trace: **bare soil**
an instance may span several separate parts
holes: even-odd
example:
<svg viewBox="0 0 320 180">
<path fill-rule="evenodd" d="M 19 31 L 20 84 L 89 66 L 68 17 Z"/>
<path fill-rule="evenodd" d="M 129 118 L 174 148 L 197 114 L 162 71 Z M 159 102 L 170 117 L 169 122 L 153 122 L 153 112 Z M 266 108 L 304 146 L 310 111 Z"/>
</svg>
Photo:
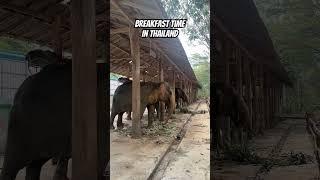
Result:
<svg viewBox="0 0 320 180">
<path fill-rule="evenodd" d="M 143 180 L 147 179 L 161 157 L 165 152 L 169 146 L 171 141 L 176 138 L 177 134 L 183 125 L 191 114 L 174 113 L 172 120 L 171 118 L 168 123 L 169 124 L 163 125 L 159 122 L 154 122 L 153 128 L 149 129 L 146 128 L 147 120 L 146 116 L 143 117 L 143 136 L 138 139 L 131 139 L 131 120 L 124 121 L 126 127 L 122 130 L 117 130 L 111 131 L 111 143 L 110 147 L 111 153 L 111 162 L 110 167 L 112 180 Z M 198 104 L 196 102 L 188 107 L 189 110 L 194 110 Z"/>
</svg>

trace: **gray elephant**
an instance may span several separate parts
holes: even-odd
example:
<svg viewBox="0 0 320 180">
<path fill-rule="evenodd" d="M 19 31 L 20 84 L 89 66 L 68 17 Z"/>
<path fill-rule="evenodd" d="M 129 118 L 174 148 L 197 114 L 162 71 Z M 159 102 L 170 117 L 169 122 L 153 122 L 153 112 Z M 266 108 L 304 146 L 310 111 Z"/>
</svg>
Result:
<svg viewBox="0 0 320 180">
<path fill-rule="evenodd" d="M 173 112 L 173 108 L 172 93 L 169 84 L 165 82 L 155 83 L 157 82 L 140 82 L 141 98 L 140 102 L 141 104 L 141 110 L 140 112 L 141 118 L 146 107 L 148 110 L 148 127 L 152 126 L 154 109 L 154 104 L 160 101 L 165 102 L 169 105 L 169 118 Z M 113 124 L 115 116 L 118 115 L 117 127 L 121 128 L 123 127 L 122 118 L 123 113 L 132 111 L 132 82 L 126 82 L 118 87 L 114 93 L 113 102 L 110 121 L 110 128 L 114 128 Z M 169 119 L 166 119 L 166 123 L 167 121 Z"/>
<path fill-rule="evenodd" d="M 39 179 L 41 168 L 44 163 L 53 157 L 61 159 L 70 158 L 71 154 L 71 132 L 72 118 L 71 114 L 72 110 L 71 98 L 72 72 L 71 63 L 65 64 L 51 64 L 46 66 L 38 73 L 27 78 L 19 88 L 15 96 L 13 105 L 10 114 L 8 129 L 7 141 L 3 166 L 0 177 L 1 180 L 14 180 L 19 170 L 26 167 L 26 179 Z"/>
</svg>

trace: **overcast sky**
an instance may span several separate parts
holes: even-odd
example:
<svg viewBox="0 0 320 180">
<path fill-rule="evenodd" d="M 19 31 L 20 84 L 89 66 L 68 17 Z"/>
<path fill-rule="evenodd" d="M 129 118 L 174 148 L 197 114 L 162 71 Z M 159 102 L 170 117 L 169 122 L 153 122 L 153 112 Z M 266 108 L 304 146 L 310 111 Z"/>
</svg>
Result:
<svg viewBox="0 0 320 180">
<path fill-rule="evenodd" d="M 209 50 L 207 50 L 207 47 L 203 45 L 200 45 L 195 43 L 191 43 L 188 41 L 188 37 L 180 30 L 180 32 L 179 36 L 178 36 L 185 51 L 188 57 L 189 58 L 190 58 L 192 54 L 198 53 L 203 55 L 204 53 L 205 55 L 205 51 L 209 52 Z"/>
</svg>

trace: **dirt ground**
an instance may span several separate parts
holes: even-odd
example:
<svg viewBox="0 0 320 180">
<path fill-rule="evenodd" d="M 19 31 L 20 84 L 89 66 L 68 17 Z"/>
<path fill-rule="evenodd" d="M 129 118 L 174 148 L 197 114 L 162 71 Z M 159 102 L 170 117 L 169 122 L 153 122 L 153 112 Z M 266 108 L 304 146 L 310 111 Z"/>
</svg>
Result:
<svg viewBox="0 0 320 180">
<path fill-rule="evenodd" d="M 162 179 L 200 179 L 197 177 L 204 177 L 202 179 L 209 179 L 209 149 L 210 145 L 209 124 L 209 116 L 207 111 L 205 114 L 196 114 L 191 116 L 191 112 L 185 113 L 181 113 L 177 112 L 166 126 L 156 122 L 154 123 L 154 127 L 150 129 L 146 129 L 147 119 L 145 115 L 143 121 L 144 125 L 143 130 L 144 136 L 139 139 L 131 139 L 130 133 L 131 120 L 125 121 L 126 125 L 124 130 L 112 130 L 110 135 L 111 141 L 110 148 L 111 146 L 111 162 L 110 166 L 111 170 L 111 180 L 124 180 L 128 179 L 133 180 L 146 180 L 157 163 L 169 146 L 170 142 L 174 139 L 187 119 L 190 117 L 193 119 L 190 124 L 191 128 L 189 128 L 177 151 L 173 152 L 177 155 L 170 163 Z M 40 179 L 43 180 L 51 180 L 55 170 L 55 166 L 49 161 L 43 166 Z M 20 170 L 17 176 L 16 180 L 23 180 L 25 176 L 25 168 Z M 199 103 L 194 103 L 188 107 L 188 110 L 194 111 Z M 69 166 L 68 177 L 71 178 L 72 160 L 69 160 Z M 206 110 L 206 104 L 202 103 L 199 107 L 199 110 Z M 0 157 L 0 168 L 2 165 L 3 157 Z M 180 177 L 176 175 L 182 175 Z"/>
<path fill-rule="evenodd" d="M 181 128 L 191 114 L 182 114 L 178 113 L 173 116 L 176 118 L 170 120 L 168 124 L 171 124 L 169 129 L 170 133 L 160 133 L 167 130 L 166 128 L 158 129 L 154 128 L 154 133 L 150 133 L 150 131 L 144 131 L 145 133 L 141 139 L 133 139 L 126 133 L 119 131 L 115 131 L 111 132 L 111 180 L 143 180 L 147 179 L 164 153 L 165 153 L 171 142 L 174 139 Z M 199 119 L 200 114 L 197 114 L 191 117 L 199 120 L 193 127 L 195 131 L 200 131 L 196 134 L 190 135 L 188 130 L 188 139 L 183 139 L 180 148 L 180 150 L 176 152 L 180 155 L 168 166 L 169 170 L 165 172 L 166 177 L 161 178 L 163 179 L 180 179 L 177 175 L 186 174 L 188 171 L 196 170 L 190 166 L 195 160 L 199 164 L 204 164 L 206 165 L 199 166 L 200 174 L 206 174 L 209 168 L 209 129 L 206 130 L 200 129 L 203 128 Z M 188 107 L 189 110 L 195 110 L 197 103 L 195 103 Z M 209 126 L 209 121 L 208 114 L 207 112 L 204 121 L 208 121 L 205 124 Z M 195 179 L 199 179 L 195 171 L 194 172 Z M 189 175 L 181 179 L 190 179 Z M 203 110 L 204 102 L 199 108 Z M 199 144 L 206 145 L 196 148 Z M 206 173 L 200 168 L 205 168 Z M 194 119 L 191 120 L 192 124 Z M 155 127 L 159 127 L 156 124 Z M 199 138 L 200 135 L 203 138 Z"/>
<path fill-rule="evenodd" d="M 306 129 L 305 120 L 297 120 L 287 119 L 287 120 L 280 122 L 276 127 L 266 131 L 264 135 L 254 138 L 251 142 L 249 146 L 258 157 L 269 159 L 258 163 L 242 164 L 238 162 L 228 161 L 217 161 L 214 167 L 214 180 L 247 180 L 252 179 L 275 180 L 283 180 L 287 179 L 294 180 L 306 180 L 317 179 L 319 176 L 318 165 L 313 151 L 312 140 Z"/>
<path fill-rule="evenodd" d="M 164 171 L 163 169 L 162 175 L 157 177 L 157 179 L 165 179 L 188 180 L 210 180 L 210 120 L 208 112 L 204 114 L 197 114 L 191 117 L 190 127 L 188 129 L 185 136 L 180 144 L 176 150 L 172 152 L 170 159 L 167 163 Z M 203 110 L 208 111 L 207 104 L 203 103 L 199 106 L 198 110 Z"/>
</svg>

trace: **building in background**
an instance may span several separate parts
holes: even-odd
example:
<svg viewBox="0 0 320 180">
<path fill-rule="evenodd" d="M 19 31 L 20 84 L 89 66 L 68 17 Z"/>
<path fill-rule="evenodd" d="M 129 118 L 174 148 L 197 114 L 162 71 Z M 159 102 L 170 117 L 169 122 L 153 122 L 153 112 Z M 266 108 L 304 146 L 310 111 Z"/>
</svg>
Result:
<svg viewBox="0 0 320 180">
<path fill-rule="evenodd" d="M 120 76 L 119 77 L 113 74 L 110 74 L 110 92 L 109 90 L 110 94 L 110 107 L 112 107 L 112 102 L 114 93 L 117 87 L 121 85 L 122 83 L 118 81 L 118 79 Z"/>
<path fill-rule="evenodd" d="M 4 152 L 4 148 L 7 131 L 7 127 L 8 123 L 10 109 L 16 92 L 19 87 L 27 77 L 39 71 L 41 68 L 29 67 L 28 68 L 28 64 L 25 58 L 24 54 L 18 53 L 16 52 L 0 51 L 0 153 Z"/>
<path fill-rule="evenodd" d="M 0 104 L 12 104 L 14 97 L 15 94 L 17 90 L 24 80 L 29 76 L 39 71 L 40 69 L 41 68 L 32 67 L 28 67 L 28 64 L 25 58 L 24 54 L 13 52 L 8 52 L 0 51 Z"/>
</svg>

